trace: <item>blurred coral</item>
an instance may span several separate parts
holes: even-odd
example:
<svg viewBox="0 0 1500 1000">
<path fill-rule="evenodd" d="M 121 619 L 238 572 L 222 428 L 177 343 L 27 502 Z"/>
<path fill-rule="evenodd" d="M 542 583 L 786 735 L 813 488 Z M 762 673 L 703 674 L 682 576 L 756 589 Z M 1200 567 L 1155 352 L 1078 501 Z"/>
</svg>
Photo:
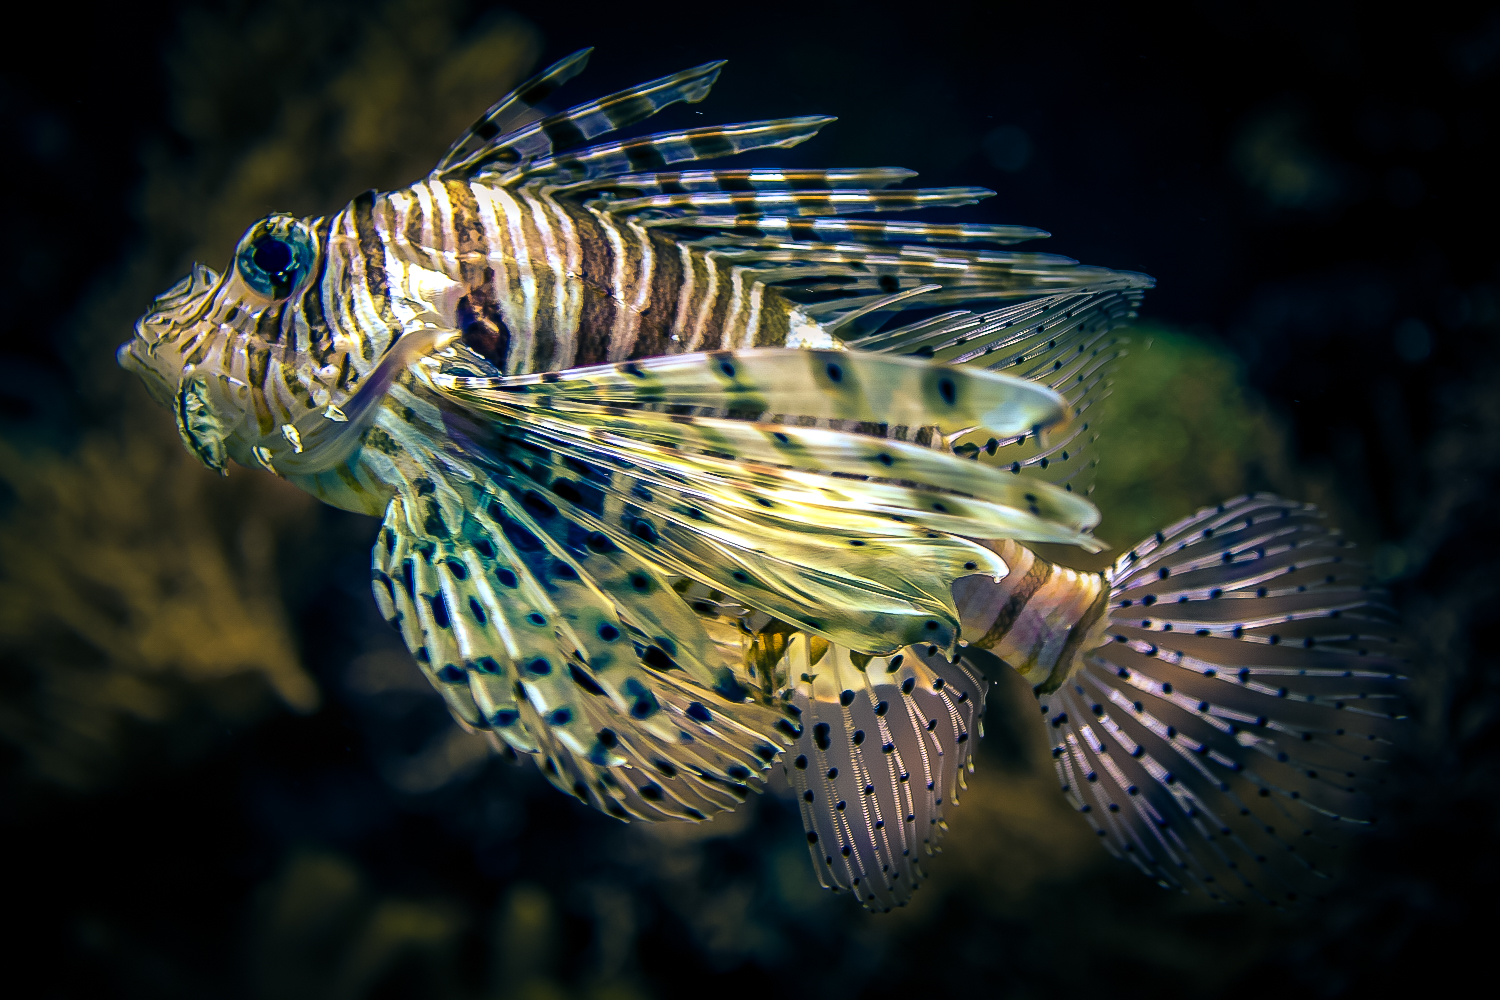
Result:
<svg viewBox="0 0 1500 1000">
<path fill-rule="evenodd" d="M 0 654 L 6 667 L 8 696 L 0 706 L 0 737 L 23 750 L 35 777 L 79 790 L 88 789 L 113 772 L 122 717 L 160 724 L 175 722 L 196 702 L 182 688 L 196 686 L 224 718 L 242 723 L 257 714 L 255 689 L 229 683 L 254 672 L 291 708 L 305 712 L 317 707 L 320 694 L 301 667 L 272 566 L 272 527 L 280 517 L 303 515 L 309 504 L 292 490 L 247 484 L 234 499 L 256 501 L 232 524 L 216 506 L 205 472 L 161 434 L 117 435 L 101 431 L 87 438 L 73 456 L 25 455 L 10 444 L 0 445 L 0 480 L 15 500 L 0 530 Z"/>
<path fill-rule="evenodd" d="M 395 0 L 373 11 L 354 3 L 313 9 L 284 2 L 231 13 L 189 10 L 171 63 L 176 84 L 176 123 L 189 144 L 186 156 L 153 151 L 142 197 L 146 242 L 113 279 L 81 307 L 73 335 L 82 385 L 104 408 L 120 400 L 107 428 L 88 430 L 69 455 L 0 445 L 0 480 L 13 500 L 0 517 L 0 655 L 7 676 L 0 702 L 0 739 L 20 749 L 34 777 L 78 790 L 90 789 L 119 769 L 123 718 L 194 730 L 203 723 L 186 720 L 205 698 L 226 721 L 249 722 L 268 707 L 242 679 L 255 674 L 290 708 L 306 713 L 319 705 L 319 693 L 300 661 L 273 561 L 279 539 L 311 529 L 311 499 L 257 471 L 237 470 L 222 484 L 185 455 L 167 417 L 109 363 L 135 314 L 175 276 L 153 262 L 171 261 L 178 272 L 190 255 L 220 268 L 243 228 L 268 211 L 326 212 L 366 186 L 401 182 L 422 172 L 450 139 L 530 67 L 540 46 L 535 29 L 511 14 L 461 28 L 462 5 Z"/>
</svg>

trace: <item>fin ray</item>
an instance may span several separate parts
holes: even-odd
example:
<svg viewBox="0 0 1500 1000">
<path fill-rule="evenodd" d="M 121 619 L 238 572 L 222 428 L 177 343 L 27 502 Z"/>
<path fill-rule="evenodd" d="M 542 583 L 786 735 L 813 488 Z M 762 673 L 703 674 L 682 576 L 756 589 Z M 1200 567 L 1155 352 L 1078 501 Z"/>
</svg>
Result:
<svg viewBox="0 0 1500 1000">
<path fill-rule="evenodd" d="M 596 136 L 628 127 L 677 102 L 695 103 L 706 96 L 724 65 L 723 60 L 704 64 L 624 90 L 543 118 L 497 139 L 461 158 L 454 159 L 443 172 L 474 174 L 494 164 L 507 171 L 514 167 L 577 148 Z"/>
<path fill-rule="evenodd" d="M 474 162 L 511 137 L 515 128 L 527 113 L 531 112 L 556 89 L 583 71 L 593 50 L 591 47 L 576 51 L 523 83 L 491 106 L 449 149 L 434 168 L 434 173 L 443 174 L 455 169 L 455 165 Z"/>
<path fill-rule="evenodd" d="M 934 853 L 947 825 L 945 817 L 958 800 L 965 769 L 972 770 L 973 737 L 978 735 L 988 685 L 961 664 L 915 646 L 888 657 L 858 657 L 835 645 L 819 651 L 800 634 L 789 643 L 781 668 L 789 678 L 789 692 L 801 715 L 802 733 L 785 755 L 783 767 L 797 795 L 814 868 L 824 886 L 853 893 L 867 909 L 883 911 L 905 904 L 924 876 L 920 860 Z"/>
<path fill-rule="evenodd" d="M 665 132 L 549 156 L 520 165 L 503 176 L 502 183 L 544 184 L 556 194 L 573 196 L 606 185 L 612 190 L 635 186 L 637 177 L 656 177 L 655 185 L 672 183 L 665 174 L 620 176 L 620 172 L 655 169 L 675 163 L 714 159 L 766 148 L 788 148 L 810 139 L 834 119 L 825 115 L 803 117 Z"/>
<path fill-rule="evenodd" d="M 1176 587 L 1171 562 L 1194 564 L 1202 551 L 1216 557 L 1271 523 L 1283 530 L 1283 541 L 1314 550 L 1331 537 L 1310 508 L 1260 493 L 1205 510 L 1157 534 L 1120 559 L 1111 577 L 1110 641 L 1093 652 L 1079 672 L 1041 701 L 1055 736 L 1053 754 L 1062 788 L 1111 851 L 1127 858 L 1164 885 L 1201 889 L 1220 901 L 1250 896 L 1278 906 L 1299 900 L 1325 876 L 1344 831 L 1373 821 L 1372 794 L 1394 740 L 1401 740 L 1404 695 L 1393 620 L 1374 594 L 1354 586 L 1304 585 L 1294 570 L 1276 593 L 1258 586 L 1229 600 L 1192 585 Z M 1259 567 L 1239 565 L 1229 571 L 1256 580 Z M 1349 618 L 1362 621 L 1372 635 L 1352 634 Z M 1290 632 L 1297 641 L 1273 641 L 1271 636 Z M 1169 621 L 1141 616 L 1159 610 Z"/>
</svg>

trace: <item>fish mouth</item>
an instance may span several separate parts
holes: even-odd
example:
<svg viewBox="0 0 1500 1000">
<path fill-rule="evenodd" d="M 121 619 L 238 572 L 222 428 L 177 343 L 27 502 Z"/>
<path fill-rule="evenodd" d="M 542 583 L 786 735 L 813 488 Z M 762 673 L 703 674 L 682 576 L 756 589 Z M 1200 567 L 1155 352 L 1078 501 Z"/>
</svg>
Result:
<svg viewBox="0 0 1500 1000">
<path fill-rule="evenodd" d="M 220 283 L 220 275 L 212 269 L 195 263 L 190 272 L 152 302 L 151 309 L 134 323 L 134 336 L 116 350 L 116 359 L 120 367 L 139 376 L 157 401 L 169 404 L 180 380 L 180 371 L 164 372 L 161 367 L 169 362 L 166 356 L 158 356 L 158 347 L 171 342 L 193 326 Z"/>
<path fill-rule="evenodd" d="M 136 350 L 144 342 L 138 338 L 122 344 L 116 351 L 116 360 L 121 368 L 138 376 L 147 389 L 149 395 L 159 404 L 170 406 L 176 389 L 153 365 L 150 360 L 139 355 Z"/>
</svg>

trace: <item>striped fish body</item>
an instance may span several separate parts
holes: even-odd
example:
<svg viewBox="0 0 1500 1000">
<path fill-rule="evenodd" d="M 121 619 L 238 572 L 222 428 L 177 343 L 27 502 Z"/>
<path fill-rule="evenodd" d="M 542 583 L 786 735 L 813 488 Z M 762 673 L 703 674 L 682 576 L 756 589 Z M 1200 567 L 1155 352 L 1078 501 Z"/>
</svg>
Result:
<svg viewBox="0 0 1500 1000">
<path fill-rule="evenodd" d="M 409 302 L 426 301 L 439 289 L 453 298 L 443 302 L 444 318 L 464 333 L 464 342 L 506 374 L 525 374 L 701 350 L 727 350 L 794 343 L 831 347 L 833 338 L 777 284 L 791 280 L 850 281 L 871 268 L 868 261 L 846 249 L 698 243 L 622 208 L 641 199 L 604 198 L 545 184 L 506 186 L 485 175 L 465 179 L 435 174 L 407 189 L 360 198 L 339 216 L 334 231 L 367 256 L 362 270 L 377 284 L 401 291 Z M 997 257 L 989 274 L 983 257 L 964 264 L 962 255 L 944 262 L 948 268 L 976 272 L 968 277 L 990 295 L 1035 293 L 1034 276 L 1008 275 Z M 715 185 L 812 183 L 792 171 L 715 171 Z M 669 189 L 683 185 L 682 173 L 652 175 L 651 187 Z M 826 192 L 852 202 L 873 198 L 874 191 Z M 887 273 L 887 295 L 915 282 Z M 799 211 L 817 212 L 819 202 L 802 198 Z M 868 207 L 889 208 L 899 203 L 888 196 Z M 907 267 L 918 268 L 926 255 L 910 255 Z M 737 208 L 728 194 L 722 208 Z"/>
<path fill-rule="evenodd" d="M 717 256 L 629 220 L 534 187 L 514 191 L 479 180 L 430 179 L 405 190 L 375 197 L 367 215 L 388 281 L 420 286 L 437 274 L 456 284 L 452 319 L 466 343 L 506 374 L 525 374 L 699 350 L 784 345 L 793 306 L 763 282 L 720 262 Z"/>
<path fill-rule="evenodd" d="M 804 117 L 588 143 L 677 101 L 701 101 L 720 69 L 711 63 L 542 118 L 532 107 L 583 66 L 580 52 L 500 100 L 418 184 L 360 196 L 328 218 L 267 217 L 249 228 L 222 274 L 200 266 L 156 301 L 118 356 L 174 414 L 185 447 L 212 469 L 259 465 L 332 504 L 383 518 L 371 561 L 375 600 L 458 721 L 506 752 L 532 755 L 557 787 L 618 819 L 702 819 L 738 805 L 778 759 L 797 793 L 818 878 L 880 910 L 907 900 L 962 788 L 993 671 L 1013 667 L 1031 684 L 1052 727 L 1061 783 L 1107 844 L 1163 883 L 1275 898 L 1281 868 L 1251 880 L 1239 855 L 1264 860 L 1273 822 L 1244 804 L 1249 793 L 1339 824 L 1356 815 L 1371 753 L 1350 761 L 1352 734 L 1375 746 L 1397 681 L 1386 647 L 1390 621 L 1377 596 L 1309 580 L 1291 592 L 1267 582 L 1322 563 L 1286 553 L 1333 544 L 1303 506 L 1252 496 L 1167 529 L 1105 575 L 1081 573 L 1036 557 L 1031 542 L 1099 549 L 1088 485 L 1097 436 L 1089 423 L 1122 347 L 1111 331 L 1131 316 L 1150 278 L 997 247 L 1047 235 L 1027 227 L 887 221 L 848 216 L 972 203 L 990 191 L 895 187 L 913 175 L 899 168 L 668 170 L 671 165 L 804 141 L 831 119 Z M 1340 677 L 1334 663 L 1354 647 L 1377 654 Z M 1139 613 L 1170 596 L 1174 617 Z"/>
<path fill-rule="evenodd" d="M 209 465 L 222 470 L 227 460 L 274 469 L 333 504 L 374 513 L 389 497 L 356 457 L 386 389 L 415 358 L 460 345 L 480 372 L 514 376 L 693 351 L 780 345 L 857 348 L 1005 368 L 1060 392 L 1075 421 L 1046 448 L 1036 434 L 1007 440 L 971 427 L 958 453 L 1036 472 L 1067 489 L 1088 486 L 1088 412 L 1120 351 L 1108 331 L 1130 314 L 1150 278 L 1078 265 L 1065 257 L 945 245 L 1006 244 L 1047 235 L 1031 228 L 875 221 L 847 215 L 967 204 L 992 193 L 977 188 L 895 188 L 913 174 L 895 167 L 812 170 L 663 170 L 674 164 L 803 142 L 833 119 L 799 118 L 681 131 L 585 146 L 588 140 L 645 118 L 671 102 L 702 100 L 721 68 L 710 63 L 536 121 L 528 109 L 583 67 L 583 53 L 559 63 L 497 103 L 423 180 L 399 192 L 366 192 L 330 219 L 266 218 L 247 231 L 223 275 L 201 267 L 158 300 L 118 356 L 176 411 L 185 445 Z M 909 308 L 924 310 L 916 323 L 887 322 Z"/>
</svg>

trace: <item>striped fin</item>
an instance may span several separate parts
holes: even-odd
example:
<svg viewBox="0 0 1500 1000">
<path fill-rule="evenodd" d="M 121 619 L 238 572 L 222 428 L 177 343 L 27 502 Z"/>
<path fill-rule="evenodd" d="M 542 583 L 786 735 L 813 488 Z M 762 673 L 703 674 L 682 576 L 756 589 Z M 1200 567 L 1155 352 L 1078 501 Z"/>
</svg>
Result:
<svg viewBox="0 0 1500 1000">
<path fill-rule="evenodd" d="M 950 663 L 931 647 L 912 647 L 887 657 L 868 658 L 804 635 L 792 636 L 780 669 L 790 678 L 791 703 L 799 710 L 803 731 L 782 761 L 798 799 L 813 865 L 823 886 L 853 893 L 866 908 L 880 912 L 905 904 L 923 877 L 921 859 L 934 853 L 947 826 L 945 816 L 958 802 L 966 768 L 971 771 L 974 737 L 980 736 L 987 684 L 959 662 Z"/>
<path fill-rule="evenodd" d="M 655 414 L 590 413 L 570 406 L 564 419 L 531 411 L 492 412 L 526 423 L 526 429 L 509 434 L 535 448 L 556 447 L 581 456 L 587 451 L 633 465 L 660 490 L 683 486 L 676 478 L 647 472 L 660 464 L 692 479 L 688 494 L 710 499 L 761 526 L 788 517 L 765 512 L 788 508 L 813 514 L 823 530 L 844 525 L 852 538 L 876 539 L 906 537 L 914 527 L 974 538 L 1011 538 L 1095 548 L 1098 544 L 1086 535 L 1098 519 L 1093 506 L 1056 488 L 1025 482 L 956 460 L 930 448 L 833 431 Z M 828 481 L 829 476 L 860 476 L 858 488 Z M 982 495 L 983 499 L 943 490 L 948 483 Z M 750 464 L 764 460 L 775 461 L 778 466 Z M 804 468 L 776 467 L 791 462 Z"/>
<path fill-rule="evenodd" d="M 921 640 L 950 647 L 957 636 L 949 586 L 953 579 L 973 572 L 1004 573 L 994 554 L 965 536 L 1021 536 L 1097 548 L 1087 531 L 1098 516 L 1090 505 L 1059 490 L 1001 487 L 994 473 L 938 450 L 901 446 L 855 427 L 802 428 L 799 416 L 783 416 L 775 427 L 682 413 L 677 403 L 694 384 L 691 355 L 594 370 L 605 377 L 592 384 L 567 371 L 533 379 L 479 379 L 427 374 L 450 398 L 486 423 L 467 451 L 486 454 L 494 465 L 523 469 L 524 481 L 567 518 L 664 572 L 715 589 L 736 602 L 859 650 L 889 650 Z M 794 394 L 817 352 L 766 351 L 719 355 L 707 360 L 749 365 L 738 378 L 743 388 L 767 378 L 790 415 L 810 412 Z M 617 374 L 624 389 L 652 368 L 666 374 L 647 397 L 651 408 L 605 407 L 571 398 L 599 399 Z M 931 368 L 923 362 L 828 352 L 841 363 L 869 361 L 910 372 Z M 738 405 L 720 388 L 711 395 L 717 407 Z M 795 362 L 787 372 L 759 364 L 767 359 Z M 954 375 L 983 380 L 997 377 L 974 370 L 957 370 Z M 883 568 L 898 562 L 914 570 L 893 576 Z M 536 393 L 495 389 L 496 385 L 531 387 Z M 969 496 L 943 487 L 969 483 Z M 760 414 L 771 404 L 762 398 L 750 409 Z M 1045 390 L 1026 386 L 1045 405 Z M 976 485 L 996 493 L 978 498 Z M 990 388 L 1024 386 L 1007 380 Z"/>
<path fill-rule="evenodd" d="M 744 708 L 727 714 L 716 702 L 667 678 L 657 681 L 656 697 L 661 717 L 678 727 L 676 739 L 663 738 L 656 730 L 633 726 L 604 712 L 592 717 L 590 725 L 599 725 L 595 747 L 581 754 L 575 745 L 552 737 L 554 730 L 543 725 L 542 770 L 556 787 L 619 819 L 702 821 L 721 811 L 732 811 L 765 781 L 764 771 L 782 750 L 780 744 L 741 724 Z M 541 719 L 529 702 L 523 704 L 523 714 L 532 726 Z M 764 709 L 768 721 L 776 714 Z"/>
<path fill-rule="evenodd" d="M 583 71 L 593 50 L 591 46 L 575 52 L 525 82 L 503 97 L 488 109 L 463 136 L 456 140 L 434 168 L 435 173 L 442 174 L 454 169 L 456 165 L 475 162 L 510 137 L 512 133 L 552 92 Z"/>
<path fill-rule="evenodd" d="M 509 184 L 540 179 L 549 185 L 562 185 L 562 191 L 576 191 L 578 182 L 586 183 L 623 171 L 654 170 L 672 163 L 712 159 L 764 148 L 788 148 L 813 137 L 823 127 L 835 120 L 827 115 L 699 128 L 663 133 L 591 147 L 574 153 L 543 158 L 522 166 L 504 176 L 501 182 Z"/>
<path fill-rule="evenodd" d="M 1142 277 L 1084 265 L 1071 258 L 1046 253 L 932 248 L 916 246 L 876 247 L 854 244 L 811 244 L 775 240 L 748 244 L 744 241 L 707 238 L 692 245 L 712 247 L 722 259 L 745 265 L 800 265 L 802 280 L 823 276 L 851 291 L 894 292 L 904 284 L 890 279 L 911 278 L 908 287 L 922 281 L 935 281 L 965 297 L 959 301 L 979 301 L 986 297 L 1027 298 L 1058 288 L 1138 280 Z M 935 300 L 929 299 L 920 304 L 930 307 Z"/>
<path fill-rule="evenodd" d="M 677 131 L 587 146 L 589 138 L 637 121 L 673 101 L 702 99 L 722 65 L 715 62 L 640 86 L 526 126 L 448 164 L 452 170 L 483 173 L 478 183 L 511 186 L 520 200 L 508 209 L 520 280 L 545 257 L 558 289 L 571 288 L 567 273 L 611 264 L 608 344 L 550 353 L 545 337 L 515 370 L 564 366 L 576 357 L 616 357 L 697 347 L 715 338 L 723 347 L 764 343 L 820 347 L 853 342 L 868 350 L 932 351 L 932 356 L 965 364 L 995 364 L 1012 347 L 1025 354 L 1028 376 L 1061 388 L 1062 377 L 1031 370 L 1058 361 L 1071 377 L 1066 393 L 1076 418 L 1107 391 L 1111 344 L 1088 342 L 1084 365 L 1020 342 L 1017 324 L 1031 323 L 1037 335 L 1071 319 L 1090 335 L 1127 317 L 1150 278 L 1091 267 L 1054 255 L 995 253 L 972 245 L 1007 245 L 1048 235 L 1027 226 L 882 221 L 848 215 L 968 204 L 994 193 L 982 188 L 901 188 L 913 173 L 895 167 L 822 170 L 661 170 L 674 163 L 802 142 L 832 119 L 810 117 Z M 1092 453 L 1078 446 L 1096 435 L 1080 421 L 1076 430 L 1003 457 L 1034 477 L 1086 490 Z M 1073 290 L 1102 293 L 1113 286 L 1120 294 L 1084 307 L 1085 318 L 1054 297 Z M 580 302 L 598 299 L 559 297 L 556 313 L 571 346 Z M 898 315 L 910 309 L 928 313 L 919 324 L 903 326 Z M 526 227 L 535 224 L 545 247 L 527 245 Z M 940 309 L 954 313 L 935 325 L 929 315 Z M 987 437 L 961 444 L 985 450 Z M 861 340 L 878 332 L 883 346 Z"/>
<path fill-rule="evenodd" d="M 1218 900 L 1253 897 L 1278 905 L 1306 897 L 1329 871 L 1345 833 L 1373 821 L 1371 794 L 1402 730 L 1401 651 L 1392 614 L 1378 593 L 1365 589 L 1341 539 L 1324 527 L 1311 507 L 1260 494 L 1210 508 L 1158 534 L 1122 557 L 1111 574 L 1110 642 L 1096 650 L 1079 673 L 1041 702 L 1054 734 L 1053 752 L 1063 789 L 1112 852 L 1123 855 L 1165 886 L 1202 889 Z"/>
<path fill-rule="evenodd" d="M 767 209 L 777 209 L 795 216 L 821 216 L 881 211 L 899 211 L 972 204 L 993 196 L 993 191 L 978 186 L 924 189 L 852 189 L 756 191 L 701 191 L 658 195 L 614 201 L 604 206 L 604 210 L 614 215 L 634 215 L 646 226 L 673 226 L 681 214 L 706 214 L 705 209 L 719 209 L 740 216 L 757 217 Z"/>
<path fill-rule="evenodd" d="M 922 484 L 943 512 L 921 523 L 933 528 L 976 537 L 1026 538 L 1032 532 L 1041 535 L 1027 540 L 1077 543 L 1076 533 L 1093 528 L 1099 515 L 1092 505 L 1056 488 L 1018 479 L 993 468 L 956 462 L 944 452 L 910 442 L 811 427 L 590 406 L 555 401 L 543 414 L 517 409 L 515 415 L 532 426 L 561 428 L 564 421 L 637 441 L 703 457 L 700 468 L 707 474 L 727 461 L 751 463 L 821 475 L 857 476 L 861 479 Z M 960 527 L 953 519 L 964 516 L 965 496 L 982 498 L 982 502 L 967 506 L 976 522 Z M 784 474 L 768 482 L 767 490 L 751 488 L 757 496 L 798 481 Z M 1016 517 L 991 523 L 984 513 L 999 505 Z M 876 500 L 874 489 L 861 502 Z M 833 505 L 826 491 L 820 501 Z M 914 495 L 903 486 L 900 496 Z M 810 494 L 807 502 L 821 502 Z M 985 527 L 1002 533 L 987 534 Z"/>
<path fill-rule="evenodd" d="M 942 366 L 916 359 L 840 351 L 805 351 L 770 348 L 743 351 L 686 354 L 539 374 L 490 378 L 435 375 L 436 385 L 463 402 L 481 407 L 490 402 L 538 406 L 550 398 L 599 404 L 709 407 L 751 413 L 938 428 L 944 434 L 978 426 L 1003 435 L 1030 433 L 1065 419 L 1064 402 L 1055 393 L 1038 385 L 980 369 Z"/>
<path fill-rule="evenodd" d="M 634 87 L 544 118 L 520 129 L 451 164 L 444 173 L 474 173 L 490 164 L 508 168 L 575 149 L 596 136 L 628 127 L 679 101 L 695 103 L 705 97 L 724 65 L 724 61 L 715 61 Z"/>
<path fill-rule="evenodd" d="M 1043 441 L 972 434 L 954 442 L 954 452 L 1086 495 L 1092 488 L 1093 469 L 1097 464 L 1095 405 L 1107 395 L 1113 370 L 1125 351 L 1125 341 L 1112 331 L 1136 315 L 1143 284 L 1126 275 L 1114 282 L 1026 301 L 981 314 L 961 312 L 853 341 L 849 346 L 914 354 L 951 363 L 977 364 L 1040 383 L 1061 393 L 1066 403 L 1069 423 L 1056 429 Z"/>
<path fill-rule="evenodd" d="M 950 647 L 956 639 L 956 619 L 947 590 L 949 581 L 970 572 L 1004 573 L 1004 566 L 987 549 L 963 538 L 930 530 L 931 508 L 916 507 L 931 496 L 902 487 L 829 476 L 802 475 L 678 453 L 675 449 L 598 436 L 532 415 L 523 423 L 515 418 L 496 422 L 498 437 L 483 446 L 493 465 L 523 470 L 539 506 L 554 508 L 598 551 L 621 549 L 664 574 L 694 580 L 739 603 L 857 649 L 888 650 L 922 640 Z M 942 502 L 953 509 L 950 526 L 975 531 L 979 503 L 944 495 Z M 912 572 L 894 577 L 884 570 L 895 562 L 914 566 Z M 1061 537 L 1078 537 L 1055 526 Z"/>
<path fill-rule="evenodd" d="M 557 187 L 556 193 L 575 195 L 584 191 L 603 190 L 618 195 L 672 194 L 699 191 L 792 190 L 824 190 L 839 186 L 856 186 L 875 189 L 897 184 L 916 176 L 915 171 L 897 167 L 876 168 L 791 169 L 759 168 L 729 170 L 702 170 L 617 174 Z"/>
<path fill-rule="evenodd" d="M 775 709 L 747 702 L 693 614 L 652 567 L 632 561 L 628 553 L 601 551 L 535 492 L 516 492 L 473 465 L 473 456 L 431 437 L 418 409 L 419 428 L 393 419 L 380 428 L 403 444 L 404 466 L 373 555 L 376 600 L 460 722 L 522 752 L 538 754 L 550 781 L 617 818 L 701 818 L 734 806 L 748 793 L 747 780 L 764 772 L 779 751 L 773 733 L 795 734 L 797 728 Z M 649 591 L 653 613 L 642 613 L 643 593 Z"/>
<path fill-rule="evenodd" d="M 825 242 L 851 241 L 894 244 L 907 243 L 992 243 L 1004 245 L 1049 237 L 1051 233 L 1029 226 L 981 224 L 936 224 L 921 222 L 885 222 L 767 214 L 757 215 L 688 214 L 674 218 L 670 223 L 673 228 L 730 229 L 741 235 L 751 232 L 773 237 Z M 877 206 L 858 210 L 886 210 Z"/>
<path fill-rule="evenodd" d="M 852 331 L 841 328 L 840 315 L 863 307 L 878 298 L 913 291 L 925 285 L 937 285 L 905 303 L 902 308 L 931 309 L 993 301 L 1011 303 L 1071 289 L 1124 284 L 1150 283 L 1148 278 L 1082 265 L 1070 258 L 1050 254 L 942 249 L 916 246 L 884 247 L 843 244 L 807 244 L 776 240 L 747 242 L 716 237 L 690 243 L 693 249 L 711 253 L 720 264 L 740 269 L 776 287 L 779 295 L 799 305 L 799 313 L 826 333 L 836 331 L 840 340 L 867 350 L 865 337 L 882 326 Z M 907 331 L 898 328 L 883 335 L 873 348 L 881 353 L 894 352 L 888 342 Z M 919 353 L 915 345 L 902 353 Z"/>
</svg>

